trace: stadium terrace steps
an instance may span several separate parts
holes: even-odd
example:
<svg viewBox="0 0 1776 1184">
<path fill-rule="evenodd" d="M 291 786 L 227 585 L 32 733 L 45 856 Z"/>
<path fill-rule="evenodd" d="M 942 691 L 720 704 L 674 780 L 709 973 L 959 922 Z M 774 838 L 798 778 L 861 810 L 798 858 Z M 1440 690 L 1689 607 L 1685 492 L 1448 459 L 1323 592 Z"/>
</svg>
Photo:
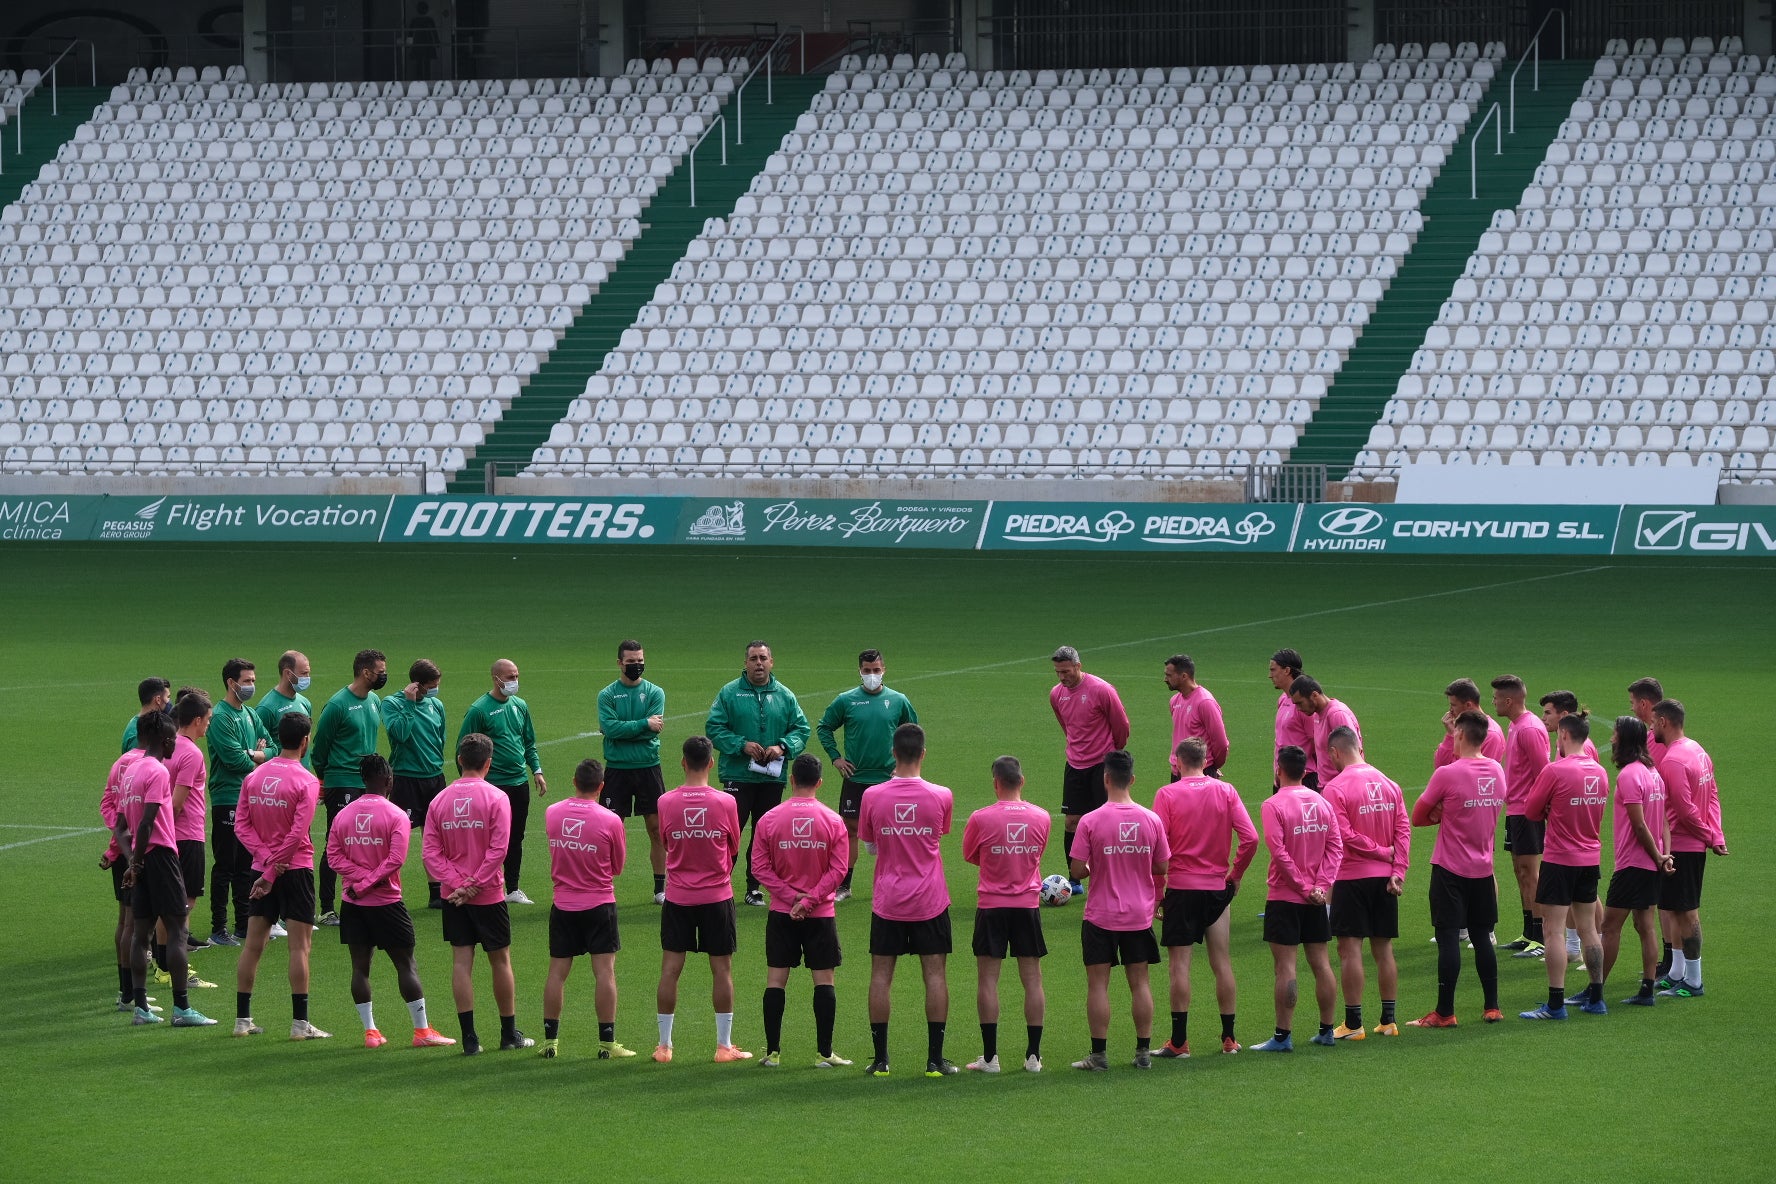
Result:
<svg viewBox="0 0 1776 1184">
<path fill-rule="evenodd" d="M 18 153 L 13 150 L 20 130 L 10 124 L 0 128 L 0 158 L 4 171 L 0 176 L 0 211 L 15 201 L 25 186 L 36 180 L 43 165 L 55 159 L 60 148 L 109 96 L 108 88 L 60 87 L 58 98 L 59 114 L 51 115 L 51 95 L 47 82 L 24 104 L 22 120 L 22 144 Z"/>
<path fill-rule="evenodd" d="M 682 162 L 643 213 L 644 229 L 591 301 L 581 310 L 554 349 L 467 464 L 448 484 L 451 492 L 470 493 L 483 491 L 485 463 L 499 462 L 515 470 L 526 465 L 604 361 L 700 232 L 708 218 L 725 217 L 825 84 L 825 75 L 776 77 L 774 105 L 765 105 L 762 78 L 748 88 L 743 146 L 729 139 L 727 167 L 720 163 L 720 132 L 713 133 L 697 154 L 697 206 L 689 207 L 689 167 Z M 724 107 L 732 137 L 733 100 Z"/>
<path fill-rule="evenodd" d="M 1516 134 L 1506 134 L 1504 155 L 1492 156 L 1493 125 L 1486 126 L 1479 150 L 1478 200 L 1470 198 L 1469 146 L 1493 100 L 1501 104 L 1499 119 L 1508 118 L 1508 69 L 1502 69 L 1421 205 L 1425 226 L 1288 459 L 1296 463 L 1325 463 L 1333 480 L 1346 474 L 1420 346 L 1498 208 L 1515 208 L 1596 64 L 1590 60 L 1543 63 L 1541 91 L 1530 91 L 1528 69 L 1519 77 Z"/>
</svg>

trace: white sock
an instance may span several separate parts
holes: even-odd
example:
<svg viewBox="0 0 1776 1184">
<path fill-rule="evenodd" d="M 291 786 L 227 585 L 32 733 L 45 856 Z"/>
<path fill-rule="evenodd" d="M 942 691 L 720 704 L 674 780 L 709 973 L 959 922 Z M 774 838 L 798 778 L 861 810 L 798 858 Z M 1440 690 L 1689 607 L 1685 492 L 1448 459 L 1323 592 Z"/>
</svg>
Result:
<svg viewBox="0 0 1776 1184">
<path fill-rule="evenodd" d="M 365 1031 L 374 1029 L 376 1025 L 373 1016 L 373 1004 L 368 1002 L 355 1005 Z"/>
<path fill-rule="evenodd" d="M 732 1035 L 733 1013 L 716 1013 L 716 1028 L 719 1047 L 725 1047 L 732 1044 Z"/>
<path fill-rule="evenodd" d="M 1669 978 L 1673 983 L 1687 981 L 1685 973 L 1686 958 L 1682 950 L 1674 947 L 1672 954 L 1672 960 L 1669 974 Z"/>
<path fill-rule="evenodd" d="M 658 1043 L 668 1048 L 672 1047 L 672 1035 L 675 1016 L 671 1014 L 657 1014 L 656 1018 L 658 1029 Z"/>
<path fill-rule="evenodd" d="M 1577 929 L 1568 927 L 1566 940 L 1569 953 L 1575 953 L 1579 952 L 1581 948 Z"/>
<path fill-rule="evenodd" d="M 1701 959 L 1697 957 L 1692 959 L 1686 959 L 1686 968 L 1685 981 L 1696 986 L 1702 985 L 1702 974 Z"/>
<path fill-rule="evenodd" d="M 415 1031 L 430 1027 L 427 1017 L 426 1005 L 424 998 L 407 1002 Z"/>
</svg>

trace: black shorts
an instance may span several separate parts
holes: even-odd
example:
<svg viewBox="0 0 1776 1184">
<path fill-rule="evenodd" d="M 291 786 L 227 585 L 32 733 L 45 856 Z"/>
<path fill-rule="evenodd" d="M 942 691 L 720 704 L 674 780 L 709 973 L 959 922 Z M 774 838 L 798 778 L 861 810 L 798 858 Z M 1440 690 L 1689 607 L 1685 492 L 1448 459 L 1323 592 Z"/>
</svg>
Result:
<svg viewBox="0 0 1776 1184">
<path fill-rule="evenodd" d="M 975 909 L 972 951 L 978 957 L 1001 959 L 1008 957 L 1045 957 L 1047 950 L 1038 907 L 996 907 Z"/>
<path fill-rule="evenodd" d="M 617 910 L 614 902 L 583 910 L 565 910 L 552 905 L 549 920 L 549 949 L 551 959 L 570 959 L 583 955 L 614 954 L 620 950 Z"/>
<path fill-rule="evenodd" d="M 352 946 L 370 946 L 386 951 L 415 948 L 416 943 L 415 927 L 404 903 L 398 901 L 383 905 L 360 905 L 344 900 L 339 909 L 339 931 L 341 944 Z"/>
<path fill-rule="evenodd" d="M 1453 874 L 1441 866 L 1432 864 L 1429 893 L 1429 911 L 1434 929 L 1469 930 L 1470 936 L 1491 931 L 1497 925 L 1498 913 L 1496 885 L 1492 877 L 1468 878 Z"/>
<path fill-rule="evenodd" d="M 112 882 L 114 897 L 119 904 L 127 906 L 132 904 L 133 898 L 133 889 L 123 887 L 123 879 L 128 863 L 127 856 L 119 856 L 109 869 Z"/>
<path fill-rule="evenodd" d="M 625 819 L 633 815 L 649 816 L 658 814 L 658 798 L 665 792 L 661 767 L 657 765 L 641 769 L 606 769 L 601 795 L 602 805 Z"/>
<path fill-rule="evenodd" d="M 274 881 L 270 891 L 263 897 L 249 901 L 248 917 L 264 917 L 271 922 L 288 921 L 311 925 L 315 923 L 316 884 L 314 870 L 310 868 L 292 869 L 287 870 Z M 256 881 L 263 874 L 256 868 L 252 875 Z"/>
<path fill-rule="evenodd" d="M 1163 900 L 1164 915 L 1161 926 L 1161 945 L 1168 947 L 1202 944 L 1207 930 L 1225 913 L 1234 894 L 1230 887 L 1218 890 L 1174 889 L 1167 888 Z"/>
<path fill-rule="evenodd" d="M 424 777 L 411 777 L 394 774 L 390 800 L 407 814 L 411 825 L 423 829 L 426 814 L 433 799 L 444 787 L 446 783 L 444 776 Z"/>
<path fill-rule="evenodd" d="M 1081 939 L 1082 956 L 1084 965 L 1130 966 L 1144 964 L 1156 964 L 1160 961 L 1159 946 L 1151 927 L 1132 931 L 1115 931 L 1103 929 L 1091 922 L 1082 920 Z"/>
<path fill-rule="evenodd" d="M 731 956 L 737 948 L 737 929 L 735 904 L 731 897 L 723 901 L 691 905 L 678 905 L 668 899 L 662 906 L 660 929 L 661 947 L 665 952 L 702 953 L 712 957 Z"/>
<path fill-rule="evenodd" d="M 1330 933 L 1337 937 L 1393 939 L 1399 937 L 1398 914 L 1398 898 L 1387 891 L 1388 877 L 1367 877 L 1335 882 L 1331 896 Z"/>
<path fill-rule="evenodd" d="M 1607 908 L 1634 911 L 1656 908 L 1660 899 L 1663 876 L 1661 872 L 1640 867 L 1626 867 L 1615 870 L 1609 883 L 1605 903 Z"/>
<path fill-rule="evenodd" d="M 952 952 L 952 941 L 950 915 L 947 908 L 935 917 L 921 921 L 897 921 L 887 919 L 871 912 L 870 951 L 872 956 L 931 955 L 946 955 Z"/>
<path fill-rule="evenodd" d="M 1675 873 L 1662 878 L 1658 908 L 1665 911 L 1686 912 L 1698 909 L 1701 900 L 1707 852 L 1674 852 Z"/>
<path fill-rule="evenodd" d="M 1104 785 L 1104 766 L 1101 762 L 1085 769 L 1079 769 L 1067 764 L 1064 771 L 1061 814 L 1071 816 L 1082 816 L 1107 803 L 1107 791 Z"/>
<path fill-rule="evenodd" d="M 188 898 L 195 899 L 204 895 L 208 871 L 208 845 L 202 840 L 178 840 L 180 867 Z"/>
<path fill-rule="evenodd" d="M 1291 946 L 1328 942 L 1332 935 L 1325 905 L 1269 899 L 1266 903 L 1263 921 L 1263 938 L 1268 943 Z"/>
<path fill-rule="evenodd" d="M 837 808 L 842 818 L 854 821 L 858 818 L 860 812 L 862 797 L 868 786 L 846 778 L 842 782 Z"/>
<path fill-rule="evenodd" d="M 808 917 L 798 921 L 791 918 L 788 913 L 772 910 L 767 917 L 765 935 L 766 966 L 775 969 L 794 968 L 805 963 L 810 971 L 823 971 L 835 969 L 841 965 L 841 950 L 835 917 Z"/>
<path fill-rule="evenodd" d="M 1545 859 L 1541 864 L 1535 898 L 1536 904 L 1560 906 L 1591 903 L 1597 901 L 1600 870 L 1599 865 L 1575 866 L 1555 863 Z"/>
<path fill-rule="evenodd" d="M 189 910 L 178 854 L 171 849 L 157 846 L 149 849 L 136 876 L 132 891 L 131 903 L 134 916 L 140 920 L 146 918 L 185 917 Z"/>
<path fill-rule="evenodd" d="M 490 952 L 508 948 L 511 943 L 511 929 L 508 905 L 503 900 L 489 905 L 453 905 L 446 901 L 442 907 L 442 931 L 445 939 L 452 947 L 471 947 L 477 945 Z"/>
<path fill-rule="evenodd" d="M 1515 857 L 1522 856 L 1538 856 L 1543 854 L 1545 840 L 1546 822 L 1536 821 L 1522 815 L 1506 815 L 1504 849 Z"/>
</svg>

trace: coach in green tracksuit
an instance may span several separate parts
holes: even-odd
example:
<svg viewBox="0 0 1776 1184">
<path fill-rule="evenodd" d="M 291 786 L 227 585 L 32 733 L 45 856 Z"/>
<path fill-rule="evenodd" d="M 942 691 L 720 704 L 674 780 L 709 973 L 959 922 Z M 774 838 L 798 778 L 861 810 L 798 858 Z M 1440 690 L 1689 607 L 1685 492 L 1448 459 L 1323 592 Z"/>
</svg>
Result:
<svg viewBox="0 0 1776 1184">
<path fill-rule="evenodd" d="M 758 819 L 781 802 L 788 765 L 803 751 L 812 730 L 793 693 L 773 677 L 774 659 L 770 645 L 756 640 L 746 647 L 744 674 L 720 689 L 709 712 L 704 731 L 720 755 L 719 774 L 726 790 L 735 796 L 740 826 L 750 826 L 745 861 L 747 887 L 746 904 L 764 906 L 767 901 L 752 870 L 751 843 Z"/>
<path fill-rule="evenodd" d="M 380 700 L 376 692 L 387 684 L 386 657 L 380 650 L 364 649 L 354 656 L 352 682 L 334 694 L 323 708 L 315 725 L 310 748 L 315 773 L 321 783 L 327 834 L 344 807 L 365 790 L 361 769 L 362 758 L 377 751 L 380 729 Z M 336 906 L 337 874 L 321 853 L 321 925 L 338 926 Z"/>
<path fill-rule="evenodd" d="M 492 690 L 478 698 L 470 707 L 463 720 L 457 740 L 459 747 L 464 736 L 474 733 L 486 734 L 493 743 L 493 757 L 487 780 L 507 794 L 512 806 L 509 847 L 504 863 L 504 880 L 508 904 L 534 903 L 519 887 L 523 842 L 529 811 L 528 780 L 533 777 L 538 798 L 547 795 L 532 716 L 525 701 L 517 697 L 519 686 L 519 667 L 509 659 L 500 659 L 491 668 Z"/>
<path fill-rule="evenodd" d="M 918 722 L 916 713 L 906 696 L 884 685 L 885 666 L 880 651 L 872 648 L 859 654 L 859 686 L 840 693 L 827 708 L 817 728 L 818 740 L 843 778 L 838 809 L 846 824 L 850 842 L 848 867 L 836 899 L 849 899 L 858 852 L 857 825 L 863 790 L 892 778 L 895 767 L 892 746 L 894 731 L 903 724 Z M 843 730 L 846 750 L 841 756 L 833 733 Z"/>
<path fill-rule="evenodd" d="M 431 800 L 445 785 L 443 752 L 446 728 L 446 711 L 438 692 L 442 674 L 436 664 L 426 659 L 417 659 L 410 668 L 410 683 L 400 692 L 381 701 L 382 722 L 388 737 L 393 781 L 391 800 L 408 814 L 411 826 L 422 832 Z M 439 882 L 430 881 L 428 908 L 442 908 Z"/>
<path fill-rule="evenodd" d="M 665 853 L 659 828 L 658 800 L 664 789 L 659 750 L 664 721 L 665 691 L 642 677 L 645 667 L 645 652 L 640 641 L 627 638 L 619 643 L 617 658 L 619 677 L 600 691 L 596 702 L 605 764 L 605 778 L 601 793 L 602 804 L 625 819 L 634 813 L 642 816 L 649 840 L 655 903 L 664 904 Z"/>
<path fill-rule="evenodd" d="M 208 761 L 206 790 L 210 806 L 212 867 L 209 894 L 212 917 L 211 944 L 238 947 L 246 934 L 249 892 L 257 877 L 251 866 L 251 856 L 237 839 L 235 816 L 244 777 L 278 751 L 255 712 L 244 705 L 256 691 L 256 670 L 253 663 L 236 657 L 223 665 L 224 695 L 215 705 L 207 738 Z M 232 897 L 234 928 L 228 929 L 228 906 Z"/>
<path fill-rule="evenodd" d="M 313 720 L 314 716 L 311 702 L 304 693 L 311 683 L 311 666 L 308 658 L 302 652 L 291 650 L 281 655 L 278 662 L 279 682 L 263 694 L 255 711 L 269 736 L 277 737 L 279 720 L 288 711 L 297 711 Z M 313 772 L 312 753 L 305 753 L 302 759 L 303 766 Z"/>
<path fill-rule="evenodd" d="M 166 678 L 151 677 L 140 681 L 138 688 L 140 711 L 129 720 L 122 735 L 120 754 L 128 752 L 137 747 L 137 735 L 140 713 L 152 710 L 170 713 L 171 684 Z"/>
</svg>

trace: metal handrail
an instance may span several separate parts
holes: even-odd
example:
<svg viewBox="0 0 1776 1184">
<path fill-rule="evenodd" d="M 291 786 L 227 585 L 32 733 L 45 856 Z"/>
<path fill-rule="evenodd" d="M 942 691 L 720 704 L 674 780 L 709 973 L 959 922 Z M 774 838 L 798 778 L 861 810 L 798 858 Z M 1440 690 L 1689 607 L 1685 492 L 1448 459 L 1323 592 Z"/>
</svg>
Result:
<svg viewBox="0 0 1776 1184">
<path fill-rule="evenodd" d="M 707 127 L 691 147 L 688 153 L 690 194 L 689 207 L 696 208 L 696 151 L 715 129 L 718 125 L 722 128 L 721 148 L 722 146 L 721 165 L 727 166 L 727 143 L 725 115 L 719 112 L 711 124 Z"/>
<path fill-rule="evenodd" d="M 790 26 L 776 37 L 766 49 L 759 63 L 754 64 L 735 91 L 736 111 L 736 145 L 743 145 L 744 99 L 745 89 L 762 67 L 765 71 L 767 91 L 766 105 L 774 105 L 773 74 L 773 59 L 778 46 L 794 32 L 800 39 L 801 70 L 805 74 L 806 60 L 806 30 L 802 25 L 796 24 Z"/>
<path fill-rule="evenodd" d="M 1477 199 L 1477 145 L 1487 123 L 1500 115 L 1500 104 L 1495 101 L 1485 115 L 1470 141 L 1470 174 L 1471 200 Z M 1502 121 L 1495 124 L 1495 155 L 1502 155 Z"/>
<path fill-rule="evenodd" d="M 1561 32 L 1561 61 L 1567 60 L 1567 19 L 1564 9 L 1551 8 L 1536 29 L 1513 71 L 1509 81 L 1509 133 L 1515 135 L 1515 86 L 1517 75 L 1533 54 L 1534 64 L 1532 72 L 1532 91 L 1539 92 L 1539 66 L 1540 62 L 1539 43 L 1541 34 L 1552 17 L 1559 16 Z"/>
<path fill-rule="evenodd" d="M 64 57 L 83 41 L 88 45 L 90 53 L 91 83 L 93 87 L 97 87 L 96 56 L 96 43 L 90 39 L 75 38 L 71 40 L 51 63 L 46 72 L 51 81 L 52 101 L 52 116 L 59 115 L 59 92 L 57 76 L 57 66 Z"/>
</svg>

